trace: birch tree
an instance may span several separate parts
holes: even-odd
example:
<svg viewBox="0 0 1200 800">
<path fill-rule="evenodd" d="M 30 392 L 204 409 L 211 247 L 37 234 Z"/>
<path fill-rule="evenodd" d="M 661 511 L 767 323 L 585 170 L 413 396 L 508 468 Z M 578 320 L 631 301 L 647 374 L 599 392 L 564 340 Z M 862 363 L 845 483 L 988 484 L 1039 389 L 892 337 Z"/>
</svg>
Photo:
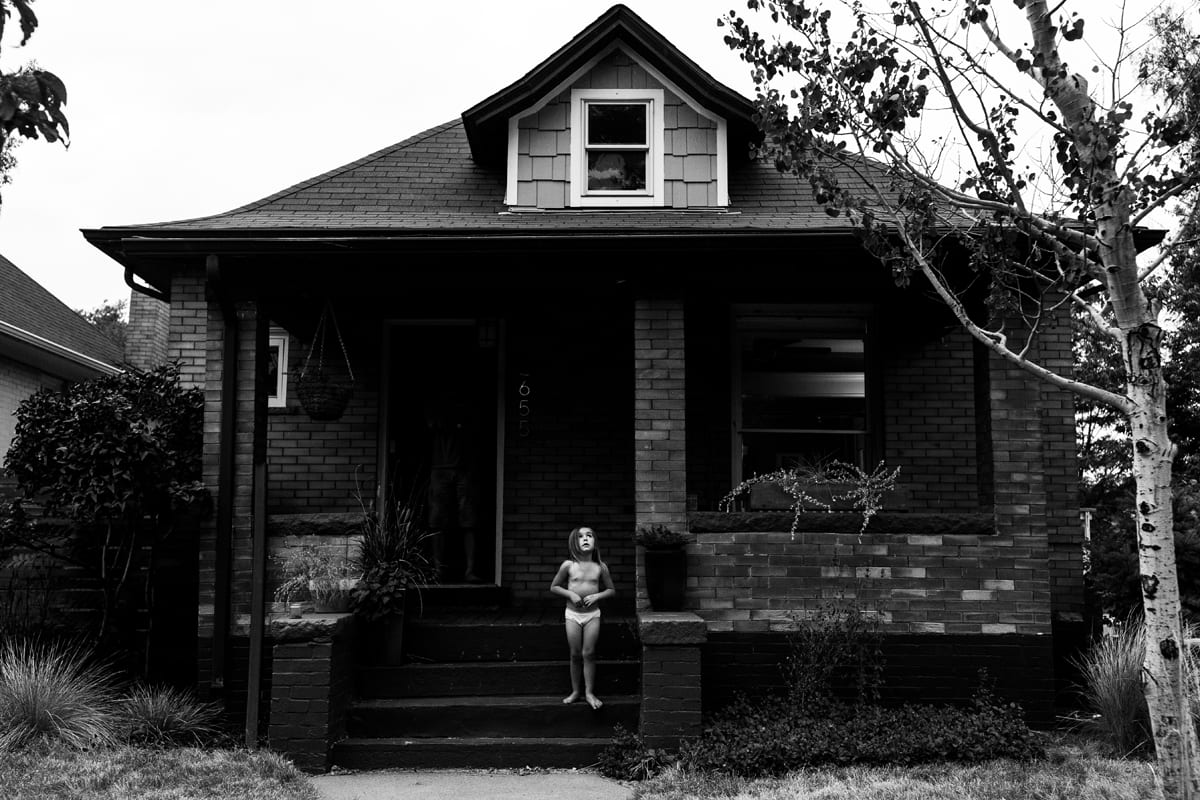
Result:
<svg viewBox="0 0 1200 800">
<path fill-rule="evenodd" d="M 1116 410 L 1128 422 L 1134 474 L 1143 608 L 1149 632 L 1144 666 L 1161 790 L 1166 798 L 1200 798 L 1195 741 L 1184 694 L 1180 605 L 1172 535 L 1171 477 L 1174 448 L 1168 434 L 1160 298 L 1149 282 L 1171 250 L 1171 241 L 1147 249 L 1139 231 L 1155 213 L 1196 200 L 1196 43 L 1177 18 L 1127 18 L 1120 9 L 1112 19 L 1084 21 L 1067 2 L 963 0 L 941 4 L 895 0 L 870 8 L 863 2 L 749 0 L 747 20 L 733 10 L 721 20 L 727 44 L 752 67 L 759 124 L 766 136 L 758 154 L 811 185 L 813 197 L 830 215 L 847 219 L 900 282 L 925 281 L 972 336 L 1000 357 L 1050 384 Z M 1118 345 L 1121 362 L 1114 385 L 1090 385 L 1036 361 L 1036 336 L 1067 304 L 1082 309 L 1089 324 Z M 986 301 L 971 301 L 966 288 L 986 282 Z M 965 248 L 967 268 L 946 256 Z M 1138 25 L 1149 32 L 1139 42 L 1133 38 Z"/>
</svg>

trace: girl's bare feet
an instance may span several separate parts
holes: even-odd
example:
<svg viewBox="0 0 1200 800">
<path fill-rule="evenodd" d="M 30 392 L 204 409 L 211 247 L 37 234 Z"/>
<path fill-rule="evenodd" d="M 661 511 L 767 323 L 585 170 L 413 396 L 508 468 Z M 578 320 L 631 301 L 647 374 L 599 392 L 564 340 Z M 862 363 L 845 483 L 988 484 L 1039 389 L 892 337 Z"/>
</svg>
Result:
<svg viewBox="0 0 1200 800">
<path fill-rule="evenodd" d="M 574 702 L 579 699 L 579 692 L 572 692 L 570 695 L 563 699 L 563 704 L 569 704 Z"/>
<path fill-rule="evenodd" d="M 585 695 L 586 702 L 595 710 L 599 709 L 603 705 L 602 701 L 590 692 Z"/>
</svg>

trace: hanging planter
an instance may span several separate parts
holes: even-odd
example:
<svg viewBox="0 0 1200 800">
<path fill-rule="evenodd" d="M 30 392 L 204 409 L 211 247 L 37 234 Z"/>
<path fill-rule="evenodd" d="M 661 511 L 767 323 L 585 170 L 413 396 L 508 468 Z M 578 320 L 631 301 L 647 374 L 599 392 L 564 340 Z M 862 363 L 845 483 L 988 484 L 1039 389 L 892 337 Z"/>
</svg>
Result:
<svg viewBox="0 0 1200 800">
<path fill-rule="evenodd" d="M 331 306 L 327 301 L 313 335 L 313 341 L 297 381 L 297 395 L 304 410 L 311 419 L 321 421 L 331 421 L 340 418 L 348 405 L 354 383 L 353 373 L 345 346 Z M 327 317 L 331 323 L 339 345 L 345 365 L 345 377 L 330 370 L 325 361 Z M 313 364 L 314 354 L 317 360 Z"/>
</svg>

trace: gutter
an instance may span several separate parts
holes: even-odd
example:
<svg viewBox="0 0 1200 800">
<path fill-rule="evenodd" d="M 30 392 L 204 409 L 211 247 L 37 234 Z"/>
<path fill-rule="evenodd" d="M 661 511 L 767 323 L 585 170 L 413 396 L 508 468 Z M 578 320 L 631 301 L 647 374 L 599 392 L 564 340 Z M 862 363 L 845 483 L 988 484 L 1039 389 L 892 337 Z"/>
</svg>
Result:
<svg viewBox="0 0 1200 800">
<path fill-rule="evenodd" d="M 170 297 L 168 293 L 162 292 L 157 290 L 152 287 L 143 285 L 138 283 L 134 280 L 134 272 L 131 266 L 126 266 L 124 272 L 124 281 L 132 290 L 156 300 L 168 303 L 170 302 Z"/>
<path fill-rule="evenodd" d="M 32 346 L 47 353 L 52 356 L 66 360 L 96 372 L 112 375 L 119 374 L 123 372 L 120 368 L 104 362 L 9 323 L 0 320 L 0 333 L 8 336 L 18 341 Z"/>
</svg>

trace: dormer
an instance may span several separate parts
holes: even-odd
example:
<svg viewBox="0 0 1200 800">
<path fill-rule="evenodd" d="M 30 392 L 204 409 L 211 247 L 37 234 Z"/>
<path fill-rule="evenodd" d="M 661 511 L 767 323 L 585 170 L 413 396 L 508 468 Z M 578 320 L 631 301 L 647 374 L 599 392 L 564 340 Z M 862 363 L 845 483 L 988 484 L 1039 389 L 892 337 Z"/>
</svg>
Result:
<svg viewBox="0 0 1200 800">
<path fill-rule="evenodd" d="M 615 6 L 520 80 L 462 114 L 474 160 L 484 166 L 503 166 L 506 174 L 505 204 L 514 210 L 670 208 L 674 209 L 721 208 L 729 206 L 729 164 L 746 158 L 749 143 L 759 135 L 751 119 L 753 108 L 748 100 L 712 78 L 625 6 Z"/>
</svg>

